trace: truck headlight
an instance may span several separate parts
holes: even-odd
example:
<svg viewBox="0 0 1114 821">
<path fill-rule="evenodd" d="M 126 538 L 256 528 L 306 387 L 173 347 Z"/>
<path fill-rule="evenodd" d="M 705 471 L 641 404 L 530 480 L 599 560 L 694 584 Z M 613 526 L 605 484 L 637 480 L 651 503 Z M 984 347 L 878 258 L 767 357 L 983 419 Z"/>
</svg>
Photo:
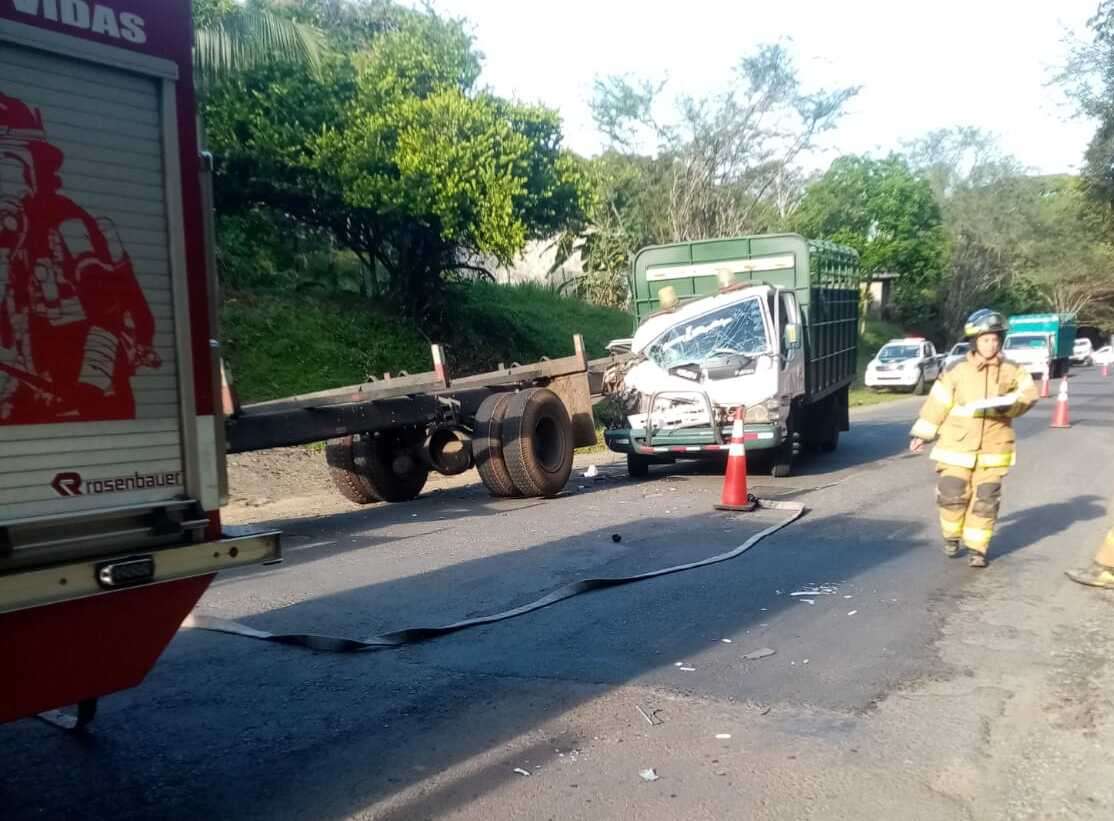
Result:
<svg viewBox="0 0 1114 821">
<path fill-rule="evenodd" d="M 746 422 L 763 423 L 769 422 L 769 414 L 765 404 L 758 404 L 746 408 Z"/>
</svg>

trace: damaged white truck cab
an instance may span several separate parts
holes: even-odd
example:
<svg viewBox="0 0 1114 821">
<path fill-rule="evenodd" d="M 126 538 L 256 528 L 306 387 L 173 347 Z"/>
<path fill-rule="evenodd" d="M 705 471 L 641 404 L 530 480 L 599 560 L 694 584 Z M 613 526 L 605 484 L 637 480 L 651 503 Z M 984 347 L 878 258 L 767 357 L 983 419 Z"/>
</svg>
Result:
<svg viewBox="0 0 1114 821">
<path fill-rule="evenodd" d="M 769 235 L 645 248 L 635 257 L 631 285 L 638 329 L 630 344 L 631 356 L 609 380 L 610 392 L 621 406 L 625 424 L 605 432 L 609 448 L 627 454 L 630 474 L 644 476 L 651 464 L 721 456 L 728 444 L 735 410 L 744 408 L 747 450 L 753 456 L 765 455 L 771 474 L 785 476 L 803 446 L 835 449 L 841 431 L 848 428 L 848 389 L 855 375 L 860 291 L 857 280 L 857 255 L 852 249 L 790 235 Z"/>
</svg>

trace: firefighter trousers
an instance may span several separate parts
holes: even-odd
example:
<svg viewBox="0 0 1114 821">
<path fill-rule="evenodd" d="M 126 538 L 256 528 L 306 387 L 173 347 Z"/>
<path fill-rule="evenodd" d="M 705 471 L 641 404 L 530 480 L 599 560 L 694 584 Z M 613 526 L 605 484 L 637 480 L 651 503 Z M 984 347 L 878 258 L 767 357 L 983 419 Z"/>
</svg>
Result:
<svg viewBox="0 0 1114 821">
<path fill-rule="evenodd" d="M 999 467 L 978 467 L 971 469 L 940 464 L 937 469 L 938 479 L 936 497 L 942 533 L 945 540 L 961 540 L 968 549 L 986 555 L 998 517 L 1001 498 L 1002 482 L 1009 468 Z"/>
<path fill-rule="evenodd" d="M 1111 529 L 1107 534 L 1095 557 L 1094 562 L 1114 569 L 1114 529 Z"/>
</svg>

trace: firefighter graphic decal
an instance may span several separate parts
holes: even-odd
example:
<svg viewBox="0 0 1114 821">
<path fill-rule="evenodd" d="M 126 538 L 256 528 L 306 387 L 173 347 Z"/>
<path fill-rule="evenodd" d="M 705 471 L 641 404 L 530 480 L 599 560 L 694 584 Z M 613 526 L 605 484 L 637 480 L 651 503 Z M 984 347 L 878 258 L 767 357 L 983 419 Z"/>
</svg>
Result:
<svg viewBox="0 0 1114 821">
<path fill-rule="evenodd" d="M 131 378 L 139 368 L 158 369 L 162 363 L 152 347 L 156 323 L 112 221 L 96 218 L 60 192 L 64 154 L 48 141 L 41 112 L 0 91 L 0 425 L 133 419 L 136 413 Z"/>
</svg>

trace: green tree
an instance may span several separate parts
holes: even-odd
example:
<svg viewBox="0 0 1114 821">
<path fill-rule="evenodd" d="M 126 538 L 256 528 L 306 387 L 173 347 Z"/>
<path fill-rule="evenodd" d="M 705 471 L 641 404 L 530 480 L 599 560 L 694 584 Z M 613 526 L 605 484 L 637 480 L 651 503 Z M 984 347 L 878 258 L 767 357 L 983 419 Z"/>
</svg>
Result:
<svg viewBox="0 0 1114 821">
<path fill-rule="evenodd" d="M 1097 127 L 1084 156 L 1083 176 L 1093 197 L 1107 204 L 1114 203 L 1114 0 L 1100 0 L 1094 14 L 1088 21 L 1089 38 L 1075 42 L 1066 65 L 1061 70 L 1058 79 L 1064 89 L 1074 101 L 1079 111 L 1097 122 Z"/>
<path fill-rule="evenodd" d="M 669 241 L 693 240 L 763 231 L 783 220 L 790 209 L 784 185 L 797 178 L 791 171 L 800 156 L 814 147 L 818 136 L 834 127 L 857 88 L 810 91 L 803 90 L 791 53 L 783 44 L 761 46 L 739 60 L 724 91 L 703 98 L 681 95 L 677 100 L 677 117 L 665 122 L 654 119 L 654 101 L 663 87 L 625 77 L 613 77 L 596 82 L 593 114 L 598 128 L 620 149 L 631 152 L 635 134 L 644 134 L 657 141 L 658 156 L 670 162 L 670 177 L 666 197 L 660 205 L 669 218 Z"/>
<path fill-rule="evenodd" d="M 670 227 L 668 216 L 660 205 L 668 195 L 671 172 L 671 162 L 659 158 L 623 153 L 612 149 L 583 164 L 590 195 L 587 201 L 587 226 L 583 233 L 568 230 L 560 236 L 553 270 L 561 267 L 571 256 L 579 255 L 584 275 L 566 284 L 566 290 L 572 290 L 587 301 L 610 307 L 621 307 L 627 304 L 630 259 L 640 247 L 669 241 Z"/>
<path fill-rule="evenodd" d="M 938 323 L 936 304 L 939 285 L 944 272 L 947 250 L 940 207 L 927 180 L 914 174 L 902 157 L 892 155 L 884 159 L 847 155 L 834 161 L 827 172 L 807 187 L 803 200 L 790 221 L 794 229 L 810 237 L 828 239 L 848 245 L 859 251 L 862 270 L 866 273 L 893 273 L 898 275 L 895 284 L 895 305 L 903 319 L 931 332 Z"/>
<path fill-rule="evenodd" d="M 366 269 L 365 292 L 374 293 L 381 283 L 385 294 L 409 313 L 427 315 L 440 304 L 446 280 L 483 272 L 480 257 L 509 263 L 528 240 L 549 236 L 582 220 L 583 175 L 580 164 L 561 145 L 560 121 L 553 110 L 511 103 L 475 88 L 481 62 L 462 23 L 428 13 L 405 17 L 373 39 L 367 52 L 335 55 L 324 61 L 320 78 L 292 63 L 259 66 L 217 89 L 205 106 L 210 138 L 220 155 L 219 204 L 230 209 L 269 208 L 307 227 L 328 230 L 339 246 L 355 253 Z"/>
<path fill-rule="evenodd" d="M 892 155 L 884 160 L 850 155 L 835 160 L 825 174 L 808 187 L 801 205 L 793 217 L 794 228 L 807 236 L 830 239 L 852 246 L 859 251 L 861 268 L 868 273 L 891 272 L 900 274 L 906 282 L 930 282 L 942 272 L 944 247 L 943 220 L 939 206 L 928 183 L 912 173 L 904 159 Z"/>
<path fill-rule="evenodd" d="M 263 0 L 254 0 L 244 5 L 231 0 L 193 0 L 194 30 L 193 62 L 195 76 L 200 87 L 207 88 L 242 71 L 266 64 L 291 61 L 303 63 L 315 72 L 319 72 L 325 44 L 321 32 L 312 25 L 282 16 Z"/>
<path fill-rule="evenodd" d="M 934 301 L 941 331 L 949 342 L 960 336 L 965 319 L 975 309 L 992 305 L 1005 312 L 1022 312 L 1041 307 L 1041 297 L 1031 282 L 1021 277 L 1020 244 L 1032 235 L 1034 200 L 1029 196 L 1024 169 L 1018 161 L 1002 152 L 992 134 L 970 126 L 935 130 L 905 145 L 905 154 L 914 170 L 928 181 L 939 201 L 948 240 L 946 267 Z"/>
<path fill-rule="evenodd" d="M 1028 218 L 1024 237 L 1017 242 L 1018 263 L 1021 277 L 1038 292 L 1045 306 L 1053 311 L 1077 315 L 1082 322 L 1108 329 L 1114 328 L 1114 247 L 1108 213 L 1088 198 L 1085 183 L 1072 175 L 1027 178 L 1021 181 L 1019 195 L 1015 198 Z"/>
</svg>

